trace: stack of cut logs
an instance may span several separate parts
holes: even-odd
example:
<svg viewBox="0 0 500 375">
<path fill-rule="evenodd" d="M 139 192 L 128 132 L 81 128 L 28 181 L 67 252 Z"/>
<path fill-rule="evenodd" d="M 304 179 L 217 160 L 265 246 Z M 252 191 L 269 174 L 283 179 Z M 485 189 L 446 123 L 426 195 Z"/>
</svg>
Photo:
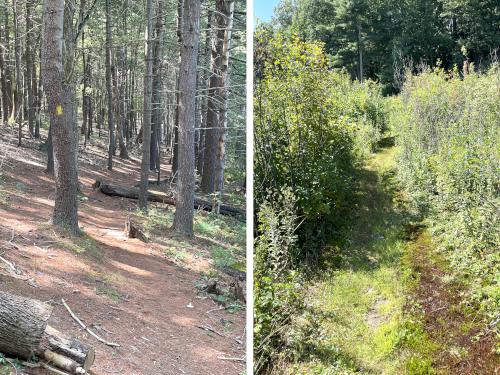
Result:
<svg viewBox="0 0 500 375">
<path fill-rule="evenodd" d="M 54 328 L 48 325 L 48 321 L 52 312 L 52 307 L 45 303 L 0 291 L 0 353 L 28 361 L 36 356 L 43 360 L 44 364 L 56 367 L 70 374 L 87 374 L 94 361 L 95 353 L 93 348 L 75 339 L 67 337 Z"/>
</svg>

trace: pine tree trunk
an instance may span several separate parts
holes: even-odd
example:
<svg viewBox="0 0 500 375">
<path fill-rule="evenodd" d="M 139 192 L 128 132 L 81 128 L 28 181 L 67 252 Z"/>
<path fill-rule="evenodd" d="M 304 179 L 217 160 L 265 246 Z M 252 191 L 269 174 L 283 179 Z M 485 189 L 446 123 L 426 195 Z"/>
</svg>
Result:
<svg viewBox="0 0 500 375">
<path fill-rule="evenodd" d="M 106 0 L 106 51 L 105 68 L 107 100 L 108 126 L 109 132 L 108 155 L 108 164 L 107 166 L 108 170 L 112 170 L 113 164 L 113 156 L 115 153 L 115 136 L 114 129 L 113 106 L 112 84 L 111 69 L 111 4 L 111 0 Z"/>
<path fill-rule="evenodd" d="M 156 15 L 155 38 L 153 58 L 153 71 L 152 114 L 152 127 L 150 153 L 150 170 L 160 171 L 160 145 L 161 137 L 162 115 L 162 94 L 162 68 L 163 34 L 164 21 L 163 18 L 163 0 L 158 0 L 158 7 Z"/>
<path fill-rule="evenodd" d="M 193 236 L 193 230 L 195 179 L 194 142 L 195 118 L 196 70 L 199 42 L 200 0 L 184 0 L 181 54 L 181 60 L 179 74 L 179 92 L 180 98 L 179 105 L 179 161 L 177 193 L 177 202 L 173 227 L 175 231 L 189 236 Z"/>
<path fill-rule="evenodd" d="M 223 46 L 221 76 L 220 94 L 219 129 L 217 153 L 215 170 L 214 189 L 217 194 L 219 199 L 215 199 L 214 212 L 218 212 L 223 189 L 225 162 L 225 144 L 227 124 L 227 118 L 228 100 L 227 89 L 229 86 L 229 77 L 228 73 L 232 34 L 234 11 L 234 0 L 228 0 L 225 4 L 225 13 L 226 25 Z"/>
<path fill-rule="evenodd" d="M 212 33 L 212 41 L 210 77 L 208 93 L 207 112 L 207 127 L 205 130 L 204 161 L 201 185 L 202 191 L 206 193 L 213 193 L 215 185 L 215 175 L 218 143 L 219 139 L 219 133 L 218 128 L 220 123 L 219 114 L 220 110 L 221 94 L 220 88 L 223 86 L 222 77 L 222 59 L 226 24 L 225 15 L 225 8 L 226 4 L 225 0 L 216 0 L 216 9 L 213 16 Z"/>
<path fill-rule="evenodd" d="M 33 3 L 32 0 L 26 0 L 25 9 L 26 7 L 26 75 L 25 80 L 26 80 L 28 103 L 28 126 L 30 135 L 34 134 L 35 117 L 34 98 L 34 85 L 37 84 L 33 74 L 34 68 L 34 60 L 32 42 L 34 38 L 33 31 L 32 32 L 33 27 L 32 16 L 31 11 L 33 7 Z"/>
<path fill-rule="evenodd" d="M 14 41 L 15 63 L 15 89 L 14 93 L 15 111 L 15 120 L 18 125 L 18 146 L 21 146 L 22 142 L 22 127 L 23 123 L 22 114 L 22 106 L 23 96 L 21 68 L 21 42 L 20 29 L 18 19 L 18 0 L 13 0 L 13 9 L 14 31 Z"/>
<path fill-rule="evenodd" d="M 142 151 L 141 174 L 141 178 L 138 205 L 141 210 L 147 211 L 147 194 L 149 177 L 150 155 L 151 130 L 152 96 L 152 50 L 153 46 L 152 33 L 152 0 L 147 0 L 146 12 L 147 20 L 146 47 L 146 54 L 145 59 L 146 69 L 144 83 L 144 113 L 142 131 Z"/>
<path fill-rule="evenodd" d="M 72 66 L 74 55 L 72 30 L 68 24 L 72 24 L 72 15 L 68 11 L 65 15 L 64 0 L 44 0 L 44 32 L 42 41 L 43 45 L 43 70 L 44 88 L 47 100 L 51 127 L 55 173 L 55 203 L 52 221 L 54 225 L 63 227 L 72 233 L 78 233 L 77 192 L 78 177 L 77 172 L 77 128 L 75 118 L 75 97 L 74 88 L 63 67 L 63 59 L 66 66 Z M 63 39 L 66 43 L 63 56 Z"/>
<path fill-rule="evenodd" d="M 0 68 L 2 71 L 2 103 L 4 111 L 3 114 L 4 121 L 7 122 L 13 113 L 13 102 L 12 79 L 12 75 L 9 64 L 9 50 L 10 46 L 9 29 L 9 7 L 5 3 L 2 10 L 4 14 L 4 24 L 0 26 L 1 31 L 0 36 L 0 41 L 7 49 L 1 49 L 0 54 Z"/>
<path fill-rule="evenodd" d="M 116 80 L 118 101 L 117 106 L 118 111 L 117 122 L 117 135 L 120 152 L 120 157 L 124 159 L 128 159 L 129 158 L 125 142 L 124 141 L 125 115 L 125 102 L 123 82 L 123 78 L 125 66 L 125 54 L 123 46 L 118 52 L 118 64 L 120 68 L 120 72 L 119 75 L 117 74 Z"/>
<path fill-rule="evenodd" d="M 172 169 L 172 178 L 175 179 L 178 171 L 179 161 L 179 136 L 178 132 L 179 124 L 179 108 L 180 104 L 179 87 L 179 83 L 180 77 L 178 72 L 176 79 L 176 100 L 175 113 L 173 134 Z M 177 24 L 176 29 L 179 48 L 179 68 L 181 63 L 181 58 L 182 32 L 183 16 L 184 8 L 184 0 L 178 0 L 177 5 L 178 10 L 177 15 Z"/>
</svg>

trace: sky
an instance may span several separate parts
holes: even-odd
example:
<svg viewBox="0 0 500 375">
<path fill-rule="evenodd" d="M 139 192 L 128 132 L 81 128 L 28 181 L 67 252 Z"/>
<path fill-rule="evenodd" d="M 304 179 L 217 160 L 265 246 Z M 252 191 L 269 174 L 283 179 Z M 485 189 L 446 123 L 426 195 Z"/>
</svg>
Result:
<svg viewBox="0 0 500 375">
<path fill-rule="evenodd" d="M 273 11 L 280 1 L 281 0 L 254 0 L 254 23 L 258 19 L 264 22 L 270 20 L 273 14 Z"/>
</svg>

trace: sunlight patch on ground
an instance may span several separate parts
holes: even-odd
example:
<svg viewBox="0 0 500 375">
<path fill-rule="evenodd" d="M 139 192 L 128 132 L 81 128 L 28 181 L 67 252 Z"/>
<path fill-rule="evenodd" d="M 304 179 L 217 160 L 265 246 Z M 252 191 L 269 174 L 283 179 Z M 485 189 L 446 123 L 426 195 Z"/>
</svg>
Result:
<svg viewBox="0 0 500 375">
<path fill-rule="evenodd" d="M 140 276 L 153 277 L 154 275 L 152 272 L 123 263 L 114 260 L 110 260 L 110 264 L 111 264 L 116 267 L 127 272 Z"/>
<path fill-rule="evenodd" d="M 180 325 L 186 327 L 193 327 L 197 322 L 193 319 L 186 316 L 172 315 L 170 319 L 170 320 L 178 325 Z M 186 309 L 188 309 L 187 306 Z"/>
</svg>

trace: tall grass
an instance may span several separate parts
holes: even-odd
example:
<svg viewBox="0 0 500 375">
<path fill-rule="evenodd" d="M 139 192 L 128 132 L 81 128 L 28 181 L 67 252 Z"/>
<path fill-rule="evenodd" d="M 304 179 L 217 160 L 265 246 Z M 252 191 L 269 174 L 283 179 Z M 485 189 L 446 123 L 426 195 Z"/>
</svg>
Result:
<svg viewBox="0 0 500 375">
<path fill-rule="evenodd" d="M 465 302 L 482 311 L 493 321 L 500 319 L 500 253 L 499 232 L 500 145 L 500 70 L 497 64 L 484 74 L 472 73 L 462 77 L 455 71 L 445 72 L 441 69 L 429 70 L 415 76 L 409 76 L 398 99 L 392 100 L 390 120 L 391 126 L 397 133 L 397 141 L 400 151 L 398 158 L 399 177 L 409 193 L 415 210 L 424 218 L 428 218 L 440 249 L 448 254 L 454 274 L 470 288 L 465 293 Z"/>
</svg>

